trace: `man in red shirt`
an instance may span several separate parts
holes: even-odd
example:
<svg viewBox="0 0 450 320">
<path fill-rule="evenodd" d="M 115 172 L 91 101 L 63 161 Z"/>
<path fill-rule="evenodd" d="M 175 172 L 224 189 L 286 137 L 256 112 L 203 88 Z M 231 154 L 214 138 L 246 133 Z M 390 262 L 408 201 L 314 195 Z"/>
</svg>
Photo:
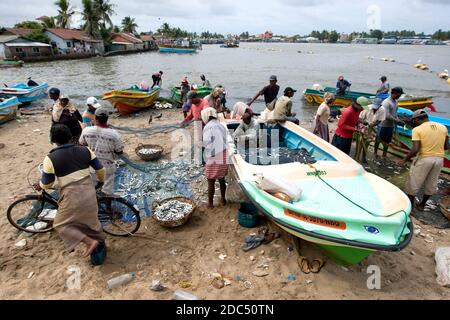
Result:
<svg viewBox="0 0 450 320">
<path fill-rule="evenodd" d="M 192 92 L 191 96 L 190 97 L 192 100 L 192 105 L 190 110 L 186 117 L 182 123 L 182 127 L 185 127 L 189 125 L 191 121 L 202 121 L 201 116 L 201 114 L 202 110 L 208 106 L 208 100 L 200 98 L 196 92 Z"/>
<path fill-rule="evenodd" d="M 345 109 L 338 123 L 337 129 L 332 141 L 333 145 L 345 153 L 349 155 L 351 150 L 352 141 L 354 132 L 356 131 L 356 127 L 358 123 L 360 113 L 363 109 L 369 105 L 369 100 L 364 97 L 360 97 L 355 101 L 353 101 L 352 105 Z"/>
</svg>

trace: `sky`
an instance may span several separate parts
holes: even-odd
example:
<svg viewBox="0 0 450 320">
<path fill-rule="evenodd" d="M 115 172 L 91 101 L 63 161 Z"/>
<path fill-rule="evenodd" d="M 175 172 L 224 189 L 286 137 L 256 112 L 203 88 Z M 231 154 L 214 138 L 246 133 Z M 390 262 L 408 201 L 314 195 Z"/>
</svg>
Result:
<svg viewBox="0 0 450 320">
<path fill-rule="evenodd" d="M 225 34 L 239 34 L 247 30 L 250 34 L 258 34 L 268 30 L 277 35 L 307 35 L 313 30 L 336 30 L 340 32 L 367 31 L 371 29 L 392 30 L 414 30 L 419 32 L 432 33 L 439 29 L 450 30 L 450 1 L 445 0 L 321 0 L 188 0 L 109 0 L 115 4 L 115 14 L 112 21 L 119 26 L 124 16 L 131 16 L 137 21 L 139 32 L 154 31 L 164 22 L 194 32 L 210 31 Z M 44 15 L 50 16 L 58 14 L 53 0 L 0 0 L 0 26 L 12 26 L 16 23 L 25 20 L 31 20 Z M 78 9 L 82 9 L 81 0 L 71 0 L 71 4 Z M 80 26 L 79 19 L 74 19 L 72 27 Z"/>
</svg>

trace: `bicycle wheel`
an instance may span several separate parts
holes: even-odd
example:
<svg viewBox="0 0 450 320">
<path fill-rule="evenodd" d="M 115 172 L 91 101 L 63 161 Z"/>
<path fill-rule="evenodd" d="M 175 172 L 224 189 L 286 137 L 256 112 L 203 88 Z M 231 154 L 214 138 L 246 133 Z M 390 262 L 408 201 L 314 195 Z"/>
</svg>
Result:
<svg viewBox="0 0 450 320">
<path fill-rule="evenodd" d="M 51 231 L 53 228 L 53 221 L 57 211 L 58 207 L 56 202 L 38 195 L 31 195 L 16 201 L 7 208 L 7 219 L 14 227 L 22 231 L 30 233 L 43 233 Z"/>
<path fill-rule="evenodd" d="M 131 204 L 124 199 L 111 197 L 102 197 L 98 199 L 99 212 L 98 216 L 105 233 L 115 236 L 127 237 L 135 233 L 139 229 L 141 222 L 139 211 L 136 207 Z"/>
</svg>

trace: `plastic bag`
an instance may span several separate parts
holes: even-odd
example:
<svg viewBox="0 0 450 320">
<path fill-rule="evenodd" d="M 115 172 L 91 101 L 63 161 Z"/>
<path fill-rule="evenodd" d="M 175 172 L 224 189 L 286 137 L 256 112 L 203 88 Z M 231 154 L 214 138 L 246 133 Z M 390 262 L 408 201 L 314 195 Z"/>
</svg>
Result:
<svg viewBox="0 0 450 320">
<path fill-rule="evenodd" d="M 435 254 L 437 281 L 438 284 L 445 287 L 450 287 L 450 247 L 442 247 L 444 248 L 439 248 L 437 249 Z"/>
<path fill-rule="evenodd" d="M 297 202 L 300 200 L 303 190 L 295 183 L 291 182 L 279 177 L 263 174 L 265 175 L 258 175 L 256 181 L 255 181 L 258 188 L 272 194 L 279 193 L 283 193 L 287 195 L 292 201 Z"/>
</svg>

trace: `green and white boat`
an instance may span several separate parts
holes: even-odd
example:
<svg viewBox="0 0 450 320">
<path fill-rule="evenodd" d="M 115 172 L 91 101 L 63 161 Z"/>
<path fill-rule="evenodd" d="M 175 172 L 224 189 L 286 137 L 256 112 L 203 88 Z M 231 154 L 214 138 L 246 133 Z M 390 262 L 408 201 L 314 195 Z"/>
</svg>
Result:
<svg viewBox="0 0 450 320">
<path fill-rule="evenodd" d="M 207 96 L 212 93 L 213 89 L 212 87 L 204 86 L 195 86 L 194 84 L 193 88 L 195 88 L 193 90 L 197 92 L 199 96 L 199 97 L 203 98 Z M 171 99 L 179 103 L 180 104 L 182 104 L 181 95 L 181 87 L 177 86 L 171 88 L 172 95 Z"/>
<path fill-rule="evenodd" d="M 384 251 L 399 252 L 408 245 L 413 235 L 413 225 L 410 217 L 411 205 L 407 196 L 398 188 L 384 179 L 365 171 L 361 165 L 339 150 L 310 132 L 288 122 L 278 127 L 279 146 L 291 150 L 305 149 L 318 162 L 307 164 L 295 162 L 265 165 L 251 164 L 246 157 L 239 153 L 230 132 L 228 139 L 230 161 L 243 191 L 254 204 L 271 220 L 278 226 L 294 236 L 312 243 L 323 249 L 333 260 L 343 265 L 355 265 L 376 251 Z M 289 202 L 258 188 L 257 177 L 262 175 L 270 175 L 298 185 L 303 191 L 300 200 L 296 202 Z M 229 129 L 236 129 L 238 122 L 223 119 L 223 124 Z M 266 127 L 266 123 L 260 122 L 261 130 Z"/>
</svg>

